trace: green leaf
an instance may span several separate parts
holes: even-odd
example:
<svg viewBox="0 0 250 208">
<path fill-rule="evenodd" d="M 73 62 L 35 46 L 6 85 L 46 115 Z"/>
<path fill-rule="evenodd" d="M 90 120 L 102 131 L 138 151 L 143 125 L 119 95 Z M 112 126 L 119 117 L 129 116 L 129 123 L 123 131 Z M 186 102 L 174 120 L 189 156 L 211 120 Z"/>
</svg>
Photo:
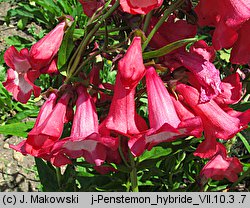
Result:
<svg viewBox="0 0 250 208">
<path fill-rule="evenodd" d="M 76 190 L 75 177 L 75 169 L 73 165 L 67 165 L 66 170 L 65 170 L 63 175 L 62 176 L 62 180 L 61 184 L 62 182 L 63 191 L 70 192 L 72 192 Z"/>
<path fill-rule="evenodd" d="M 230 57 L 231 49 L 227 50 L 225 49 L 218 51 L 220 58 L 220 59 L 225 60 L 228 64 L 230 61 Z"/>
<path fill-rule="evenodd" d="M 17 123 L 21 121 L 26 118 L 31 117 L 36 117 L 38 113 L 38 108 L 34 109 L 31 109 L 23 110 L 17 113 L 17 114 L 7 121 L 8 124 L 13 123 Z"/>
<path fill-rule="evenodd" d="M 39 176 L 41 183 L 43 186 L 43 191 L 50 192 L 54 192 L 59 190 L 58 184 L 57 181 L 56 172 L 54 168 L 50 165 L 50 166 L 45 162 L 41 159 L 39 158 L 35 158 L 35 160 Z"/>
<path fill-rule="evenodd" d="M 34 124 L 34 122 L 30 121 L 28 122 L 16 123 L 8 124 L 1 126 L 0 127 L 0 134 L 9 135 L 11 135 L 21 137 L 27 137 L 27 131 L 33 128 Z"/>
<path fill-rule="evenodd" d="M 17 47 L 19 49 L 26 47 L 28 47 L 32 45 L 32 42 L 31 41 L 19 36 L 15 35 L 14 36 L 10 36 L 6 38 L 5 39 L 6 43 L 9 45 L 13 45 Z"/>
<path fill-rule="evenodd" d="M 97 176 L 89 177 L 77 176 L 77 179 L 81 186 L 81 191 L 96 191 L 97 187 L 104 186 L 107 184 L 111 182 L 111 178 L 105 175 L 101 176 L 95 175 Z"/>
<path fill-rule="evenodd" d="M 65 35 L 64 36 L 63 40 L 58 53 L 58 66 L 59 70 L 66 64 L 67 60 L 69 57 L 74 47 L 73 39 L 73 35 L 76 24 L 76 20 L 67 31 Z"/>
<path fill-rule="evenodd" d="M 80 28 L 74 30 L 74 35 L 73 33 L 74 40 L 76 40 L 84 36 L 84 29 L 78 29 Z"/>
<path fill-rule="evenodd" d="M 35 3 L 46 9 L 50 12 L 56 16 L 61 16 L 62 13 L 60 9 L 55 3 L 53 0 L 34 0 Z"/>
<path fill-rule="evenodd" d="M 167 45 L 157 50 L 148 52 L 144 52 L 143 55 L 143 59 L 147 59 L 159 57 L 163 56 L 173 51 L 174 50 L 179 48 L 187 44 L 197 41 L 197 39 L 195 38 L 187 38 L 189 39 L 185 39 L 174 42 Z"/>
<path fill-rule="evenodd" d="M 228 184 L 224 184 L 226 185 L 216 186 L 217 187 L 210 189 L 212 190 L 210 191 L 217 192 L 224 190 L 228 188 Z"/>
<path fill-rule="evenodd" d="M 12 108 L 12 100 L 8 92 L 4 87 L 2 84 L 2 82 L 0 82 L 0 94 L 2 101 L 4 104 L 3 106 L 7 106 L 9 109 L 10 111 Z"/>
<path fill-rule="evenodd" d="M 18 29 L 23 30 L 24 30 L 28 22 L 28 18 L 24 18 L 26 17 L 22 18 L 18 21 L 17 25 Z"/>
<path fill-rule="evenodd" d="M 233 109 L 239 111 L 243 112 L 249 109 L 250 109 L 250 101 L 247 102 L 241 103 L 240 103 L 232 106 Z"/>
<path fill-rule="evenodd" d="M 6 76 L 6 70 L 5 70 L 5 67 L 3 65 L 0 65 L 0 82 L 1 82 L 5 80 L 5 76 Z M 0 57 L 1 58 L 1 57 Z M 1 59 L 0 60 L 1 60 Z"/>
<path fill-rule="evenodd" d="M 71 14 L 73 11 L 73 9 L 69 4 L 68 0 L 57 0 L 57 3 L 59 7 L 60 7 L 62 11 L 64 11 L 65 14 Z"/>
<path fill-rule="evenodd" d="M 250 146 L 247 140 L 241 133 L 237 133 L 237 135 L 241 140 L 245 146 L 249 154 L 250 154 Z"/>
<path fill-rule="evenodd" d="M 172 149 L 170 148 L 164 148 L 160 146 L 155 146 L 157 147 L 151 148 L 153 149 L 149 151 L 145 151 L 143 155 L 141 155 L 139 159 L 140 161 L 141 162 L 148 159 L 155 159 L 169 155 L 172 151 Z"/>
</svg>

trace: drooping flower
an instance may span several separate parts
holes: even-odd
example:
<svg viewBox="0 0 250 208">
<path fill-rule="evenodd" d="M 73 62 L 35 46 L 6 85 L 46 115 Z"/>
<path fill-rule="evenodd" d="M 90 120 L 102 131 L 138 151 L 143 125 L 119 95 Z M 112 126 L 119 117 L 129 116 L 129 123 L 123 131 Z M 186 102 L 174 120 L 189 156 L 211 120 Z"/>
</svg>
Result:
<svg viewBox="0 0 250 208">
<path fill-rule="evenodd" d="M 215 97 L 221 92 L 220 84 L 221 84 L 219 69 L 218 71 L 213 64 L 202 57 L 198 55 L 191 53 L 183 52 L 185 53 L 180 53 L 176 54 L 176 56 L 181 64 L 190 71 L 192 72 L 198 82 L 200 86 L 200 97 L 199 101 L 202 102 L 206 102 Z"/>
<path fill-rule="evenodd" d="M 49 65 L 45 67 L 40 70 L 41 74 L 47 74 L 52 75 L 50 76 L 56 75 L 60 73 L 57 67 L 57 63 L 58 57 L 54 57 L 56 58 L 53 58 Z"/>
<path fill-rule="evenodd" d="M 120 73 L 121 77 L 121 81 L 123 85 L 127 88 L 134 88 L 140 80 L 141 80 L 145 73 L 145 68 L 143 62 L 142 52 L 141 43 L 141 38 L 139 37 L 134 37 L 134 38 L 131 44 L 123 58 L 118 62 L 118 69 Z"/>
<path fill-rule="evenodd" d="M 149 115 L 150 129 L 145 136 L 139 137 L 135 137 L 129 141 L 129 146 L 131 150 L 134 155 L 138 156 L 143 153 L 143 151 L 147 149 L 150 150 L 154 146 L 159 143 L 172 141 L 177 138 L 189 135 L 201 136 L 202 129 L 201 126 L 201 120 L 193 114 L 186 108 L 177 101 L 173 104 L 174 98 L 171 97 L 159 76 L 157 74 L 154 68 L 151 67 L 146 70 L 146 80 L 148 99 L 148 109 Z M 176 108 L 179 110 L 177 114 Z"/>
<path fill-rule="evenodd" d="M 95 165 L 99 166 L 105 161 L 107 149 L 114 150 L 118 149 L 118 142 L 117 138 L 109 137 L 105 137 L 99 134 L 98 129 L 98 121 L 97 114 L 93 100 L 87 92 L 86 88 L 82 86 L 78 86 L 77 91 L 78 97 L 76 103 L 76 110 L 72 126 L 71 133 L 70 137 L 68 137 L 56 142 L 51 150 L 49 158 L 52 163 L 56 166 L 60 166 L 71 163 L 71 161 L 69 158 L 75 159 L 79 157 L 84 157 L 88 163 L 97 164 Z"/>
<path fill-rule="evenodd" d="M 202 120 L 204 131 L 204 135 L 206 139 L 206 144 L 216 144 L 214 142 L 216 138 L 227 140 L 232 138 L 238 132 L 247 127 L 247 125 L 250 120 L 250 110 L 243 112 L 232 111 L 229 107 L 225 110 L 220 107 L 213 99 L 208 102 L 204 103 L 199 103 L 199 92 L 194 88 L 190 86 L 183 84 L 177 84 L 176 91 L 181 94 L 184 100 L 195 112 Z M 216 145 L 205 145 L 205 143 L 200 143 L 201 147 L 198 147 L 198 151 L 200 152 L 198 156 L 203 157 L 209 157 L 203 155 L 208 153 L 206 152 L 210 152 L 209 155 L 215 154 L 216 150 Z"/>
<path fill-rule="evenodd" d="M 62 134 L 65 122 L 67 121 L 66 116 L 67 106 L 69 101 L 72 96 L 70 92 L 66 92 L 59 100 L 55 105 L 57 97 L 53 92 L 49 98 L 41 109 L 38 115 L 37 120 L 32 130 L 28 134 L 28 139 L 23 142 L 21 147 L 18 145 L 16 149 L 13 145 L 12 148 L 25 154 L 29 154 L 33 156 L 38 157 L 46 158 L 50 153 L 52 146 L 58 141 Z"/>
<path fill-rule="evenodd" d="M 41 90 L 39 86 L 34 85 L 35 80 L 39 77 L 41 73 L 58 73 L 56 63 L 55 57 L 61 44 L 63 38 L 65 26 L 65 22 L 60 22 L 53 30 L 40 40 L 31 47 L 30 52 L 25 48 L 18 52 L 14 46 L 12 46 L 5 51 L 4 58 L 6 64 L 10 67 L 7 72 L 7 80 L 3 84 L 8 91 L 13 94 L 13 97 L 18 101 L 23 103 L 27 103 L 33 91 L 35 97 L 39 96 Z"/>
<path fill-rule="evenodd" d="M 127 89 L 122 85 L 120 72 L 118 72 L 116 77 L 116 81 L 115 85 L 113 98 L 112 101 L 108 115 L 105 120 L 101 123 L 100 130 L 101 131 L 103 132 L 107 130 L 117 132 L 126 136 L 129 136 L 138 134 L 143 131 L 147 129 L 147 126 L 145 121 L 136 113 L 135 106 L 135 102 L 134 98 L 135 94 L 135 88 L 131 89 Z"/>
<path fill-rule="evenodd" d="M 150 46 L 153 48 L 157 49 L 176 41 L 188 38 L 191 38 L 195 36 L 197 31 L 197 27 L 195 25 L 189 24 L 184 20 L 177 20 L 175 15 L 170 15 L 167 20 L 168 21 L 164 22 L 154 35 L 150 42 Z M 148 33 L 153 29 L 159 20 L 158 18 L 154 17 L 152 17 L 150 22 L 149 29 L 147 32 Z M 185 47 L 181 47 L 182 48 L 176 50 L 180 50 L 182 51 L 185 50 Z"/>
<path fill-rule="evenodd" d="M 234 157 L 227 157 L 226 150 L 226 149 L 222 144 L 218 144 L 218 151 L 208 162 L 203 168 L 200 174 L 202 178 L 203 177 L 207 178 L 211 178 L 215 180 L 221 180 L 226 177 L 229 181 L 233 182 L 237 181 L 238 177 L 237 174 L 243 171 L 243 167 L 238 158 Z"/>
<path fill-rule="evenodd" d="M 212 63 L 214 61 L 215 57 L 216 53 L 215 55 L 215 50 L 213 46 L 208 46 L 206 42 L 204 40 L 200 40 L 196 42 L 190 47 L 190 51 L 192 54 L 196 54 L 199 55 L 205 59 L 206 60 Z"/>
<path fill-rule="evenodd" d="M 231 75 L 230 75 L 223 79 L 220 86 L 221 88 L 221 93 L 216 97 L 214 99 L 217 104 L 223 107 L 227 107 L 230 104 L 235 104 L 241 99 L 242 93 L 242 84 L 240 80 L 240 77 L 238 73 L 236 73 Z"/>
<path fill-rule="evenodd" d="M 85 14 L 89 17 L 90 17 L 101 7 L 105 4 L 105 1 L 103 0 L 79 0 L 79 1 L 82 5 L 84 14 Z"/>
<path fill-rule="evenodd" d="M 52 92 L 49 97 L 45 102 L 41 108 L 37 117 L 36 121 L 34 125 L 34 129 L 35 128 L 42 124 L 53 110 L 53 109 L 55 106 L 57 98 L 57 94 L 56 92 Z M 23 140 L 22 142 L 15 146 L 14 145 L 10 145 L 11 147 L 12 148 L 20 152 L 25 155 L 29 153 L 27 151 L 26 153 L 25 147 L 27 140 Z"/>
<path fill-rule="evenodd" d="M 221 81 L 220 79 L 219 72 L 212 63 L 214 56 L 214 52 L 213 48 L 208 46 L 204 41 L 199 41 L 191 47 L 190 52 L 187 52 L 184 46 L 179 48 L 164 56 L 160 58 L 161 63 L 165 65 L 172 71 L 180 67 L 184 67 L 194 74 L 195 78 L 199 82 L 201 95 L 200 98 L 200 102 L 205 102 L 217 96 L 220 92 L 220 85 Z M 189 24 L 184 20 L 174 20 L 176 19 L 174 15 L 171 15 L 167 22 L 163 23 L 163 24 L 156 33 L 150 43 L 150 47 L 159 48 L 164 46 L 175 41 L 187 38 L 194 37 L 197 31 L 196 26 Z M 152 29 L 158 20 L 153 18 L 152 19 L 150 27 Z"/>
<path fill-rule="evenodd" d="M 114 93 L 112 101 L 108 115 L 105 120 L 101 123 L 100 127 L 100 131 L 107 134 L 112 131 L 116 132 L 129 137 L 139 134 L 147 129 L 147 125 L 145 121 L 137 113 L 135 107 L 135 89 L 137 85 L 142 78 L 145 73 L 145 68 L 143 64 L 142 53 L 140 45 L 141 41 L 139 37 L 135 37 L 131 45 L 123 58 L 119 61 L 118 66 L 118 71 L 114 88 Z"/>
<path fill-rule="evenodd" d="M 6 89 L 8 91 L 13 94 L 13 97 L 20 102 L 25 103 L 28 101 L 32 93 L 33 92 L 35 96 L 36 97 L 40 95 L 40 91 L 41 91 L 40 87 L 39 87 L 35 85 L 34 84 L 35 79 L 39 77 L 41 72 L 33 70 L 32 71 L 29 59 L 28 49 L 24 48 L 19 53 L 17 50 L 14 46 L 11 46 L 11 47 L 7 49 L 4 55 L 4 59 L 7 65 L 10 67 L 7 72 L 7 79 L 3 84 L 3 85 Z"/>
<path fill-rule="evenodd" d="M 249 51 L 250 45 L 249 35 L 250 31 L 250 20 L 249 20 L 245 22 L 238 31 L 238 38 L 236 42 L 234 44 L 232 49 L 230 58 L 230 62 L 234 64 L 242 64 L 240 65 L 246 64 L 250 65 L 250 55 Z"/>
<path fill-rule="evenodd" d="M 123 11 L 132 14 L 146 14 L 152 10 L 156 8 L 161 6 L 163 2 L 163 0 L 143 0 L 145 1 L 139 0 L 120 0 L 120 4 Z"/>
<path fill-rule="evenodd" d="M 37 70 L 39 70 L 49 65 L 59 50 L 64 34 L 66 22 L 64 21 L 60 23 L 52 30 L 45 36 L 32 46 L 29 53 L 30 58 L 30 62 L 32 69 Z"/>
<path fill-rule="evenodd" d="M 249 31 L 250 6 L 249 1 L 241 0 L 223 0 L 219 1 L 213 0 L 201 0 L 196 7 L 195 10 L 198 16 L 198 22 L 200 26 L 211 26 L 215 27 L 213 34 L 212 41 L 213 45 L 216 50 L 219 50 L 223 48 L 229 48 L 233 47 L 230 59 L 231 62 L 235 64 L 245 64 L 249 63 L 250 59 L 248 51 L 248 47 L 250 43 L 248 36 Z"/>
</svg>

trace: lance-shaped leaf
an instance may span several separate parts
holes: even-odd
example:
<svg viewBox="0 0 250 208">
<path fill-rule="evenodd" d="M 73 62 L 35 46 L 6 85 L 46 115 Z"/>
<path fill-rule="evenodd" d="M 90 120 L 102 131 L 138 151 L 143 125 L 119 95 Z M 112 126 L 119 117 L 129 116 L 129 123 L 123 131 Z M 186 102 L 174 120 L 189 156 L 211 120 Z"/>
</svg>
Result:
<svg viewBox="0 0 250 208">
<path fill-rule="evenodd" d="M 163 56 L 173 51 L 190 43 L 197 41 L 197 39 L 195 38 L 186 38 L 188 39 L 179 40 L 171 43 L 159 49 L 152 51 L 148 52 L 144 52 L 143 55 L 143 59 L 147 59 L 159 57 Z"/>
<path fill-rule="evenodd" d="M 69 58 L 72 51 L 74 47 L 73 38 L 73 36 L 77 20 L 74 21 L 74 22 L 67 30 L 62 41 L 60 48 L 58 52 L 58 61 L 57 63 L 59 71 L 62 67 L 67 61 L 68 57 Z"/>
</svg>

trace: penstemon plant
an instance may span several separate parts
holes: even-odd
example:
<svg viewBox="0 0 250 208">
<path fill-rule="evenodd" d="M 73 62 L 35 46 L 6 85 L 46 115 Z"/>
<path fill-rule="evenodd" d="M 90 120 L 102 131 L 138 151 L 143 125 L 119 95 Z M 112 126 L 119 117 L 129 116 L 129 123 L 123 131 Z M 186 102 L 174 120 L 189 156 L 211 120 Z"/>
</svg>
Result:
<svg viewBox="0 0 250 208">
<path fill-rule="evenodd" d="M 249 158 L 241 160 L 232 154 L 232 144 L 237 142 L 236 135 L 240 135 L 246 149 L 250 151 L 248 142 L 239 132 L 247 128 L 250 121 L 250 109 L 236 110 L 242 100 L 247 101 L 247 90 L 243 81 L 248 79 L 243 67 L 250 63 L 250 42 L 248 36 L 250 29 L 249 0 L 202 0 L 198 1 L 184 0 L 157 0 L 145 1 L 127 0 L 113 1 L 95 0 L 91 1 L 79 0 L 79 2 L 69 1 L 75 5 L 82 5 L 84 18 L 66 13 L 58 19 L 57 26 L 30 48 L 24 48 L 18 51 L 13 45 L 4 53 L 4 60 L 8 67 L 6 80 L 3 85 L 16 101 L 26 104 L 30 98 L 42 96 L 45 101 L 38 114 L 33 128 L 22 142 L 10 147 L 26 155 L 35 156 L 39 175 L 44 191 L 91 191 L 95 190 L 122 191 L 163 191 L 184 190 L 189 191 L 208 190 L 211 179 L 229 181 L 237 184 L 239 173 L 241 180 L 248 176 Z M 42 74 L 50 74 L 53 85 L 48 89 L 41 90 L 41 86 L 36 84 Z M 229 62 L 222 60 L 218 54 L 222 51 L 231 48 Z"/>
</svg>

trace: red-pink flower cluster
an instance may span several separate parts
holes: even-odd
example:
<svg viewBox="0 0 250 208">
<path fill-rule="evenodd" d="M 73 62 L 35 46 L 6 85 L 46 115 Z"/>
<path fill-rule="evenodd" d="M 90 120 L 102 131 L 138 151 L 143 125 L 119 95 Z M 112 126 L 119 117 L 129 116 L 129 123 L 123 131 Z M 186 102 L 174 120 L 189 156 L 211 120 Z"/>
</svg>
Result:
<svg viewBox="0 0 250 208">
<path fill-rule="evenodd" d="M 132 14 L 146 14 L 152 10 L 157 8 L 161 6 L 164 0 L 120 0 L 120 4 L 122 11 Z M 84 13 L 89 17 L 90 17 L 99 9 L 103 6 L 104 6 L 105 2 L 104 0 L 79 0 L 79 1 L 82 5 Z"/>
<path fill-rule="evenodd" d="M 35 80 L 39 77 L 41 73 L 46 73 L 50 74 L 57 73 L 56 61 L 57 57 L 56 56 L 62 41 L 64 33 L 65 27 L 65 22 L 61 22 L 49 33 L 39 41 L 33 45 L 29 51 L 25 48 L 18 52 L 16 48 L 13 46 L 6 50 L 4 57 L 6 64 L 10 67 L 7 72 L 7 80 L 3 84 L 8 91 L 13 94 L 13 97 L 18 101 L 23 103 L 27 103 L 33 91 L 35 97 L 39 97 L 41 89 L 34 84 Z"/>
<path fill-rule="evenodd" d="M 223 0 L 219 1 L 213 0 L 201 0 L 195 9 L 198 16 L 199 24 L 201 26 L 210 26 L 215 27 L 212 40 L 214 48 L 217 50 L 224 48 L 232 48 L 230 62 L 236 64 L 250 64 L 250 56 L 249 52 L 250 42 L 248 35 L 250 31 L 250 2 L 247 0 Z"/>
<path fill-rule="evenodd" d="M 239 75 L 235 73 L 221 80 L 219 71 L 213 63 L 217 49 L 233 47 L 231 57 L 232 63 L 249 63 L 250 57 L 248 51 L 250 42 L 247 38 L 247 32 L 250 31 L 249 20 L 250 14 L 249 10 L 250 6 L 247 1 L 223 0 L 224 1 L 201 0 L 196 9 L 201 27 L 207 25 L 216 27 L 213 36 L 213 46 L 208 46 L 206 42 L 202 40 L 197 41 L 187 50 L 185 46 L 179 48 L 159 58 L 159 63 L 169 69 L 168 74 L 158 74 L 154 64 L 144 64 L 141 38 L 135 36 L 126 52 L 118 62 L 116 80 L 114 86 L 108 83 L 102 83 L 99 76 L 100 70 L 98 64 L 94 64 L 92 70 L 89 74 L 89 82 L 99 89 L 107 89 L 113 91 L 113 96 L 100 92 L 98 97 L 97 92 L 79 83 L 68 84 L 56 91 L 52 91 L 40 111 L 33 129 L 28 134 L 28 138 L 12 148 L 24 154 L 29 154 L 49 161 L 56 166 L 60 166 L 72 163 L 73 159 L 84 157 L 87 162 L 94 164 L 99 172 L 104 173 L 110 170 L 100 166 L 105 162 L 121 163 L 119 151 L 123 152 L 126 160 L 126 149 L 129 149 L 134 156 L 138 157 L 143 154 L 145 150 L 150 150 L 156 145 L 163 142 L 169 142 L 188 136 L 200 137 L 204 135 L 204 140 L 197 148 L 193 155 L 210 160 L 201 171 L 201 177 L 211 178 L 219 180 L 225 177 L 231 181 L 236 181 L 238 173 L 242 171 L 242 165 L 237 157 L 228 157 L 226 150 L 221 140 L 229 140 L 250 123 L 250 110 L 238 112 L 228 106 L 236 103 L 241 99 L 242 87 Z M 38 78 L 41 73 L 50 73 L 50 67 L 54 62 L 63 37 L 65 23 L 63 22 L 42 39 L 31 47 L 30 51 L 24 49 L 19 52 L 12 46 L 7 50 L 4 57 L 6 62 L 9 67 L 7 81 L 3 84 L 9 92 L 13 93 L 14 98 L 23 103 L 27 102 L 32 92 L 37 97 L 40 93 L 40 88 L 34 85 L 34 81 Z M 155 50 L 179 40 L 194 37 L 197 32 L 197 25 L 189 25 L 187 21 L 176 18 L 176 14 L 171 14 L 154 35 L 149 45 L 149 49 Z M 163 4 L 162 0 L 149 1 L 121 0 L 120 5 L 122 10 L 131 14 L 146 14 L 150 11 L 159 7 Z M 140 81 L 144 87 L 148 104 L 148 123 L 137 112 L 136 105 L 138 101 L 137 88 Z M 87 16 L 92 16 L 98 8 L 104 5 L 104 1 L 80 1 Z M 107 114 L 97 117 L 96 104 L 100 101 L 111 101 Z M 146 35 L 150 33 L 160 19 L 152 16 Z M 69 136 L 62 136 L 67 122 L 72 122 L 72 127 Z"/>
</svg>

